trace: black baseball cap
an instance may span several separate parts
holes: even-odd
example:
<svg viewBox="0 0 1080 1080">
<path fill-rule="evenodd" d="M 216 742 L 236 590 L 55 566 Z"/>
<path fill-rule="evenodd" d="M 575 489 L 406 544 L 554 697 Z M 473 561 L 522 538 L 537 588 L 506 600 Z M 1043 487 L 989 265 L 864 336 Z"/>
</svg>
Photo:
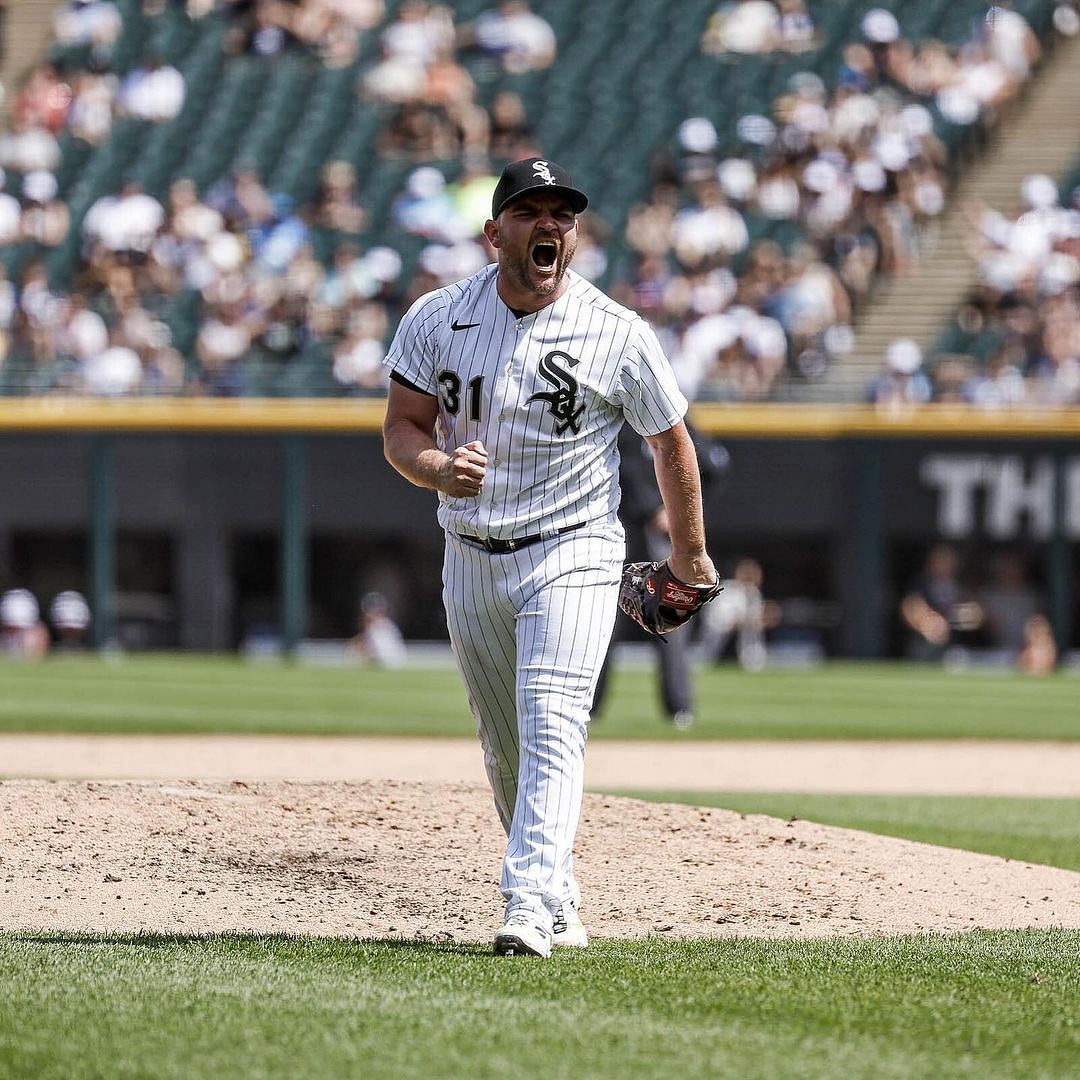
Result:
<svg viewBox="0 0 1080 1080">
<path fill-rule="evenodd" d="M 510 163 L 504 169 L 494 193 L 492 204 L 492 219 L 496 219 L 508 203 L 529 191 L 544 190 L 563 195 L 567 198 L 576 214 L 584 211 L 588 205 L 588 197 L 574 186 L 569 173 L 561 166 L 547 159 L 532 157 Z"/>
</svg>

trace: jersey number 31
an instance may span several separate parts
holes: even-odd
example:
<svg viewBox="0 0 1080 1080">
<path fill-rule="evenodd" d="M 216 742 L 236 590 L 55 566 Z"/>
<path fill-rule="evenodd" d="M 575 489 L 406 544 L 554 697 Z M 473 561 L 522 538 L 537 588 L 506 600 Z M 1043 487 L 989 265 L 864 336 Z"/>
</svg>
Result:
<svg viewBox="0 0 1080 1080">
<path fill-rule="evenodd" d="M 450 415 L 457 415 L 461 407 L 461 378 L 455 372 L 444 370 L 438 374 L 439 392 L 443 406 Z M 481 401 L 484 376 L 480 375 L 473 378 L 467 383 L 468 406 L 467 419 L 478 422 L 481 418 Z"/>
</svg>

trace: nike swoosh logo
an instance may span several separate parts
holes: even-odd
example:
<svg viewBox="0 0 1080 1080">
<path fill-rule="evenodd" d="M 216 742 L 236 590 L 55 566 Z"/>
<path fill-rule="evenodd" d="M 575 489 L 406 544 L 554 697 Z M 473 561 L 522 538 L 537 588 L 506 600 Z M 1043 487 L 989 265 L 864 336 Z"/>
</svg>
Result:
<svg viewBox="0 0 1080 1080">
<path fill-rule="evenodd" d="M 481 323 L 460 323 L 456 320 L 451 323 L 451 331 L 460 331 L 479 326 Z"/>
</svg>

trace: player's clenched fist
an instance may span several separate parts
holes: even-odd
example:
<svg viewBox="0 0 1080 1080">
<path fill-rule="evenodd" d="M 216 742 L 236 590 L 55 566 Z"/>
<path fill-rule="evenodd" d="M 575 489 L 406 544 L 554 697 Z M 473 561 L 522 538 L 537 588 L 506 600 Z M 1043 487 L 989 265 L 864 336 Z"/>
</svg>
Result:
<svg viewBox="0 0 1080 1080">
<path fill-rule="evenodd" d="M 457 448 L 451 452 L 442 471 L 440 487 L 447 494 L 453 497 L 476 497 L 482 488 L 487 461 L 487 452 L 481 441 L 473 441 Z"/>
</svg>

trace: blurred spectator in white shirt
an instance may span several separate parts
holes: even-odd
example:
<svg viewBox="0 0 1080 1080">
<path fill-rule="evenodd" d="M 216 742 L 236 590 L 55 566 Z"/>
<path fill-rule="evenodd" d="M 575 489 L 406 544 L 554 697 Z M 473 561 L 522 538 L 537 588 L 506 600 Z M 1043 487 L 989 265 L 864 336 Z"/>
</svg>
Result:
<svg viewBox="0 0 1080 1080">
<path fill-rule="evenodd" d="M 21 230 L 24 239 L 33 241 L 45 247 L 55 247 L 67 237 L 70 226 L 70 213 L 66 202 L 58 198 L 58 182 L 51 172 L 37 170 L 25 175 L 23 179 L 24 208 L 22 213 Z"/>
<path fill-rule="evenodd" d="M 82 381 L 85 392 L 92 395 L 110 397 L 132 394 L 138 390 L 143 376 L 142 364 L 138 353 L 113 335 L 111 344 L 102 351 L 87 357 L 81 368 Z"/>
<path fill-rule="evenodd" d="M 208 368 L 214 369 L 237 359 L 246 352 L 250 344 L 250 337 L 238 311 L 230 308 L 211 316 L 203 323 L 199 333 L 197 346 L 201 359 Z"/>
<path fill-rule="evenodd" d="M 357 660 L 382 667 L 394 668 L 401 667 L 407 658 L 407 650 L 400 630 L 390 615 L 389 604 L 381 593 L 372 592 L 364 595 L 361 602 L 361 612 L 358 632 L 348 643 L 347 654 Z"/>
<path fill-rule="evenodd" d="M 55 38 L 61 45 L 110 45 L 118 39 L 122 30 L 122 20 L 116 5 L 109 0 L 70 0 L 56 11 L 53 25 Z"/>
<path fill-rule="evenodd" d="M 38 602 L 32 593 L 24 588 L 10 589 L 0 597 L 0 652 L 14 659 L 36 660 L 44 656 L 49 649 L 49 637 L 47 629 L 41 620 Z"/>
<path fill-rule="evenodd" d="M 61 155 L 59 144 L 55 136 L 45 129 L 15 118 L 8 131 L 0 135 L 0 166 L 22 172 L 37 170 L 53 171 L 60 165 Z"/>
<path fill-rule="evenodd" d="M 86 298 L 78 291 L 70 296 L 68 315 L 64 326 L 59 335 L 58 344 L 62 352 L 73 357 L 81 362 L 87 361 L 90 357 L 104 352 L 109 342 L 108 329 L 103 318 L 87 306 Z"/>
<path fill-rule="evenodd" d="M 138 182 L 128 181 L 118 195 L 104 195 L 90 207 L 83 222 L 83 233 L 93 242 L 101 243 L 108 251 L 145 253 L 150 250 L 157 232 L 164 222 L 164 209 L 158 201 L 142 191 Z"/>
<path fill-rule="evenodd" d="M 723 588 L 718 597 L 702 611 L 698 655 L 707 662 L 719 661 L 733 640 L 737 662 L 746 670 L 757 671 L 765 667 L 767 656 L 765 631 L 776 626 L 781 618 L 777 603 L 764 601 L 762 591 L 763 575 L 761 565 L 753 558 L 743 558 L 738 561 L 731 576 L 722 582 Z"/>
<path fill-rule="evenodd" d="M 66 590 L 57 594 L 50 605 L 49 616 L 56 639 L 56 648 L 60 651 L 77 651 L 86 647 L 91 618 L 90 608 L 84 596 L 75 590 Z"/>
<path fill-rule="evenodd" d="M 999 62 L 1016 78 L 1022 80 L 1028 77 L 1031 67 L 1040 60 L 1041 50 L 1038 39 L 1025 18 L 1013 9 L 1013 4 L 1007 0 L 991 6 L 986 16 L 990 53 Z"/>
<path fill-rule="evenodd" d="M 504 0 L 495 8 L 481 13 L 472 25 L 463 32 L 462 41 L 473 46 L 481 52 L 499 59 L 505 71 L 514 75 L 550 67 L 557 55 L 557 39 L 549 23 L 531 10 L 526 0 Z"/>
<path fill-rule="evenodd" d="M 696 267 L 706 260 L 729 257 L 745 249 L 748 242 L 748 230 L 742 215 L 729 205 L 718 184 L 713 180 L 697 186 L 697 204 L 679 212 L 672 223 L 671 234 L 672 247 L 680 262 L 687 267 Z"/>
<path fill-rule="evenodd" d="M 138 119 L 159 122 L 173 119 L 179 114 L 183 106 L 186 91 L 184 78 L 175 67 L 162 63 L 158 57 L 151 54 L 141 66 L 132 70 L 122 81 L 117 98 L 117 105 L 124 112 Z"/>
<path fill-rule="evenodd" d="M 457 214 L 457 208 L 451 195 L 447 190 L 444 175 L 437 169 L 430 166 L 423 166 L 410 173 L 405 190 L 392 204 L 391 215 L 394 223 L 407 232 L 420 236 L 450 242 L 466 238 L 467 227 Z"/>
<path fill-rule="evenodd" d="M 886 351 L 883 371 L 870 385 L 867 396 L 869 402 L 885 410 L 900 409 L 925 403 L 931 399 L 932 391 L 930 381 L 922 370 L 922 352 L 915 341 L 905 338 L 899 338 L 890 343 Z"/>
<path fill-rule="evenodd" d="M 421 100 L 427 85 L 427 72 L 443 49 L 452 46 L 454 35 L 452 16 L 447 7 L 430 5 L 423 0 L 406 0 L 399 11 L 396 19 L 388 25 L 381 35 L 382 59 L 363 76 L 363 88 L 368 95 L 384 101 L 403 103 Z"/>
<path fill-rule="evenodd" d="M 343 386 L 361 391 L 383 393 L 386 389 L 386 372 L 381 363 L 387 350 L 384 343 L 388 322 L 384 307 L 376 304 L 366 304 L 351 315 L 345 338 L 333 348 L 333 375 L 336 381 Z"/>
<path fill-rule="evenodd" d="M 196 186 L 189 178 L 180 178 L 171 185 L 169 192 L 169 231 L 181 243 L 190 242 L 205 243 L 224 229 L 224 220 L 221 213 L 200 200 Z"/>
<path fill-rule="evenodd" d="M 702 48 L 708 54 L 716 55 L 728 52 L 744 54 L 759 54 L 774 51 L 781 43 L 781 22 L 779 9 L 769 0 L 736 0 L 736 2 L 722 4 L 710 19 L 702 40 Z"/>
<path fill-rule="evenodd" d="M 992 354 L 982 369 L 973 374 L 962 389 L 962 396 L 972 404 L 982 409 L 995 409 L 1012 407 L 1024 402 L 1027 397 L 1027 388 L 1022 370 L 1023 360 L 1022 350 L 1016 344 L 1006 344 Z"/>
<path fill-rule="evenodd" d="M 115 75 L 81 71 L 76 78 L 74 88 L 74 98 L 68 111 L 67 124 L 72 135 L 94 146 L 101 144 L 109 135 L 113 118 L 113 105 L 120 83 Z"/>
</svg>

